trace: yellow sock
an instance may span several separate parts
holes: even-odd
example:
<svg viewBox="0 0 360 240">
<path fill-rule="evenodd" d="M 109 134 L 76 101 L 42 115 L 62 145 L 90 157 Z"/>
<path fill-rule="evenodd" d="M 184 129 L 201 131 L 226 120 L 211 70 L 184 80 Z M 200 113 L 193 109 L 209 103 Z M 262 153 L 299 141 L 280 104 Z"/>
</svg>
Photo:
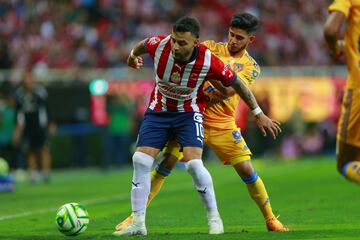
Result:
<svg viewBox="0 0 360 240">
<path fill-rule="evenodd" d="M 345 164 L 343 168 L 342 173 L 347 179 L 358 184 L 360 184 L 360 162 L 358 161 L 353 161 Z"/>
<path fill-rule="evenodd" d="M 248 183 L 247 186 L 249 193 L 252 198 L 256 203 L 260 209 L 266 221 L 267 220 L 271 218 L 274 217 L 268 195 L 265 187 L 263 182 L 259 176 L 256 181 L 253 183 Z"/>
<path fill-rule="evenodd" d="M 148 198 L 147 205 L 147 207 L 156 195 L 157 195 L 161 188 L 165 180 L 166 176 L 163 175 L 158 173 L 156 170 L 153 170 L 151 173 L 151 186 L 150 193 Z"/>
</svg>

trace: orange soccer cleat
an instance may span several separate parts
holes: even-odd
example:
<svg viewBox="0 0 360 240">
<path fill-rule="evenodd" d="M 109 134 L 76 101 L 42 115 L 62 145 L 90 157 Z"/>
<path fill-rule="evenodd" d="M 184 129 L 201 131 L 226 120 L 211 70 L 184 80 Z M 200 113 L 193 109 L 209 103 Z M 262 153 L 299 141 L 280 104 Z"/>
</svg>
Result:
<svg viewBox="0 0 360 240">
<path fill-rule="evenodd" d="M 268 231 L 281 232 L 286 232 L 290 230 L 280 222 L 277 217 L 273 216 L 275 217 L 269 218 L 270 219 L 266 220 L 266 224 Z"/>
<path fill-rule="evenodd" d="M 121 231 L 123 230 L 133 222 L 133 216 L 132 214 L 129 216 L 124 220 L 120 223 L 116 225 L 116 228 L 115 226 L 116 231 Z"/>
</svg>

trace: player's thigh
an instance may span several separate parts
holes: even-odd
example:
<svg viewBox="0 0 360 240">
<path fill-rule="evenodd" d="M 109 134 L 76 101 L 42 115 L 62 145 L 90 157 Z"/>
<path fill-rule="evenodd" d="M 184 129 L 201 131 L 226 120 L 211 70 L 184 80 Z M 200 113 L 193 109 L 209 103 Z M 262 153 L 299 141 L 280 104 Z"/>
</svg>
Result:
<svg viewBox="0 0 360 240">
<path fill-rule="evenodd" d="M 222 163 L 226 165 L 230 164 L 234 166 L 237 164 L 251 159 L 252 154 L 245 141 L 242 136 L 239 128 L 231 129 L 222 129 L 210 128 L 205 130 L 205 142 L 214 152 L 221 161 Z"/>
<path fill-rule="evenodd" d="M 338 126 L 338 131 L 337 136 L 338 142 L 342 143 L 341 142 L 360 148 L 360 90 L 354 89 L 346 89 L 343 99 L 342 103 L 341 114 Z"/>
<path fill-rule="evenodd" d="M 184 113 L 179 116 L 174 123 L 174 127 L 176 130 L 176 136 L 179 143 L 183 148 L 188 147 L 204 148 L 203 147 L 204 135 L 203 120 L 203 116 L 201 113 L 187 112 L 188 113 Z"/>
<path fill-rule="evenodd" d="M 166 113 L 157 112 L 159 113 L 151 112 L 146 112 L 138 134 L 137 147 L 150 147 L 156 149 L 162 149 L 171 135 L 171 124 L 173 120 L 171 115 L 167 115 Z"/>
</svg>

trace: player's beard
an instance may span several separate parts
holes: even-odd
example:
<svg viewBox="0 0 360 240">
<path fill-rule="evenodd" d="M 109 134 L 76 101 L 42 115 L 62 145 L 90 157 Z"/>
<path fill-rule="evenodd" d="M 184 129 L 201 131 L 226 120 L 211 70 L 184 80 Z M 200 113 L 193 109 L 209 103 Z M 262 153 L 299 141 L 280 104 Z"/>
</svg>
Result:
<svg viewBox="0 0 360 240">
<path fill-rule="evenodd" d="M 242 46 L 237 48 L 235 47 L 230 44 L 228 44 L 228 49 L 229 51 L 232 55 L 242 52 L 245 48 L 246 50 L 247 44 L 245 44 Z"/>
<path fill-rule="evenodd" d="M 181 61 L 184 62 L 189 60 L 192 54 L 192 53 L 190 54 L 189 52 L 185 52 L 183 53 L 179 52 L 175 53 L 176 52 L 172 51 L 172 54 L 175 60 Z"/>
</svg>

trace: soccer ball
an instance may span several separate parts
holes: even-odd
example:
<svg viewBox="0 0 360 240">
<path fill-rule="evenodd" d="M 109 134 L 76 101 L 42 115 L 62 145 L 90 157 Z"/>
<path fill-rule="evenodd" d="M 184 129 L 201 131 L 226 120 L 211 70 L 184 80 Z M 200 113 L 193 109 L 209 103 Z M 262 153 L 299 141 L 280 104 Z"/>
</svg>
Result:
<svg viewBox="0 0 360 240">
<path fill-rule="evenodd" d="M 77 203 L 67 203 L 59 208 L 56 215 L 56 224 L 60 232 L 68 236 L 80 234 L 82 232 L 86 230 L 89 223 L 89 216 L 87 211 L 85 207 Z"/>
<path fill-rule="evenodd" d="M 9 167 L 7 162 L 4 158 L 0 157 L 0 177 L 4 177 L 8 175 L 9 171 Z"/>
</svg>

